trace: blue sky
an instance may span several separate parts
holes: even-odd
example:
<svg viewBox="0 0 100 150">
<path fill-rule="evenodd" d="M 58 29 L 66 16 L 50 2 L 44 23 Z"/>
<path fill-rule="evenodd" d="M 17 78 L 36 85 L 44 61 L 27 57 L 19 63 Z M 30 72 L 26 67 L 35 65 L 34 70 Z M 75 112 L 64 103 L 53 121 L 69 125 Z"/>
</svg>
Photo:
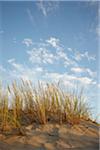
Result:
<svg viewBox="0 0 100 150">
<path fill-rule="evenodd" d="M 94 108 L 95 114 L 98 114 L 100 105 L 98 98 L 100 85 L 98 79 L 99 75 L 99 57 L 98 42 L 100 35 L 99 17 L 100 11 L 99 6 L 99 2 L 92 1 L 88 2 L 64 1 L 66 2 L 58 1 L 42 1 L 27 2 L 0 2 L 0 74 L 0 78 L 4 83 L 8 83 L 15 79 L 23 78 L 26 80 L 30 79 L 34 82 L 38 81 L 36 80 L 55 82 L 61 81 L 61 84 L 70 88 L 74 88 L 75 84 L 76 83 L 85 88 L 85 92 L 88 97 L 91 104 Z"/>
</svg>

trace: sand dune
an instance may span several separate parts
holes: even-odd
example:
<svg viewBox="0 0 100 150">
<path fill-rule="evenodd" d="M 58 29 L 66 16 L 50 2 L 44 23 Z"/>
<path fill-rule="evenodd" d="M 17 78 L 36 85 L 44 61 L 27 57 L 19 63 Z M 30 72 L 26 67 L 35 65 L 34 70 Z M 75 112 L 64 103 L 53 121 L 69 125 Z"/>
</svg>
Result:
<svg viewBox="0 0 100 150">
<path fill-rule="evenodd" d="M 6 135 L 2 134 L 0 134 L 0 150 L 99 150 L 99 128 L 97 124 L 90 121 L 81 121 L 81 124 L 72 126 L 64 124 L 62 125 L 54 124 L 50 124 L 35 126 L 37 125 L 33 124 L 29 126 L 24 128 L 24 132 L 25 134 L 26 135 L 22 136 L 18 134 L 14 131 L 11 133 L 6 133 Z"/>
</svg>

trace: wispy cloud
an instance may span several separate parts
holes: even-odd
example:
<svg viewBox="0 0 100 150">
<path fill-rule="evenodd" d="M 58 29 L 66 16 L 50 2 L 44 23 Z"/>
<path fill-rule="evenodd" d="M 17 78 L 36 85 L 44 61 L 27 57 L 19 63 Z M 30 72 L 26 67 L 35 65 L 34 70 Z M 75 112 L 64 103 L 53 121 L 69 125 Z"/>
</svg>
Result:
<svg viewBox="0 0 100 150">
<path fill-rule="evenodd" d="M 36 26 L 37 25 L 35 16 L 31 9 L 27 8 L 26 11 L 30 21 L 33 26 Z"/>
<path fill-rule="evenodd" d="M 7 74 L 6 68 L 2 65 L 0 63 L 0 81 L 3 81 L 3 78 L 5 81 Z"/>
<path fill-rule="evenodd" d="M 0 72 L 5 72 L 6 70 L 1 64 L 0 67 Z"/>
<path fill-rule="evenodd" d="M 59 44 L 60 40 L 59 39 L 54 37 L 51 37 L 45 41 L 51 45 L 51 46 L 55 48 L 59 48 Z"/>
<path fill-rule="evenodd" d="M 72 48 L 69 47 L 68 49 L 67 47 L 68 51 L 72 52 L 73 51 Z"/>
<path fill-rule="evenodd" d="M 100 88 L 100 84 L 98 84 L 98 88 Z"/>
<path fill-rule="evenodd" d="M 86 76 L 80 77 L 78 77 L 74 75 L 65 73 L 63 74 L 58 73 L 54 72 L 51 73 L 46 73 L 44 76 L 45 78 L 50 80 L 53 81 L 57 82 L 61 81 L 63 85 L 64 84 L 65 84 L 64 82 L 66 81 L 66 85 L 68 82 L 72 87 L 72 83 L 73 83 L 73 87 L 75 82 L 77 83 L 85 86 L 86 85 L 93 85 L 94 83 L 93 79 Z"/>
<path fill-rule="evenodd" d="M 77 66 L 77 65 L 76 61 L 69 57 L 69 55 L 67 55 L 67 52 L 65 52 L 62 44 L 61 43 L 60 39 L 53 37 L 48 38 L 50 39 L 45 40 L 45 42 L 39 43 L 36 45 L 38 46 L 34 45 L 32 50 L 28 50 L 27 53 L 28 53 L 30 62 L 32 62 L 34 64 L 38 63 L 39 64 L 52 64 L 56 65 L 57 64 L 61 64 L 65 67 L 73 65 L 73 66 Z M 52 46 L 54 50 L 52 52 L 51 50 L 51 46 Z"/>
<path fill-rule="evenodd" d="M 44 71 L 42 67 L 37 67 L 39 66 L 35 67 L 37 66 L 33 67 L 29 67 L 28 65 L 24 65 L 16 62 L 14 58 L 10 59 L 9 58 L 8 62 L 11 67 L 10 71 L 9 69 L 8 72 L 8 76 L 12 79 L 18 79 L 23 78 L 25 80 L 33 80 L 31 81 L 36 80 L 38 80 L 39 75 L 42 75 L 40 74 L 44 72 Z"/>
<path fill-rule="evenodd" d="M 88 60 L 94 60 L 94 57 L 89 55 L 88 52 L 81 53 L 78 51 L 74 50 L 71 48 L 65 50 L 64 47 L 61 42 L 60 39 L 52 37 L 51 37 L 46 40 L 43 40 L 38 43 L 33 43 L 32 39 L 31 41 L 30 39 L 25 41 L 25 39 L 23 40 L 25 43 L 28 49 L 31 44 L 33 48 L 31 50 L 27 50 L 28 58 L 27 62 L 24 65 L 17 62 L 16 61 L 14 58 L 8 60 L 8 64 L 9 63 L 11 69 L 8 70 L 9 77 L 16 79 L 17 78 L 23 78 L 28 80 L 29 79 L 39 80 L 39 79 L 45 82 L 46 81 L 56 81 L 54 82 L 62 81 L 60 82 L 64 85 L 68 85 L 70 87 L 74 87 L 75 82 L 81 85 L 86 85 L 90 86 L 92 85 L 96 85 L 96 79 L 95 81 L 96 72 L 92 71 L 90 68 L 86 67 L 79 67 L 78 63 L 84 58 L 85 58 Z M 59 65 L 66 69 L 65 70 L 64 72 L 54 71 L 54 67 L 56 67 Z M 79 54 L 78 59 L 76 59 L 76 51 L 78 55 Z M 49 70 L 49 68 L 52 64 L 52 69 Z M 28 66 L 29 62 L 31 67 Z M 69 70 L 67 69 L 68 67 L 69 69 Z M 72 56 L 69 55 L 71 54 Z"/>
<path fill-rule="evenodd" d="M 12 66 L 12 69 L 8 70 L 7 69 L 8 75 L 11 79 L 18 79 L 23 78 L 25 80 L 31 80 L 35 82 L 36 81 L 40 78 L 40 80 L 47 81 L 53 81 L 57 82 L 61 81 L 64 86 L 74 87 L 74 82 L 78 82 L 82 84 L 83 85 L 88 85 L 93 84 L 93 80 L 91 78 L 85 77 L 80 77 L 80 78 L 74 75 L 65 73 L 49 72 L 43 68 L 38 66 L 30 67 L 28 65 L 24 65 L 16 62 L 14 58 L 13 57 L 12 59 L 8 60 L 9 64 Z"/>
<path fill-rule="evenodd" d="M 90 70 L 92 69 L 86 68 L 86 70 L 90 76 L 94 78 L 95 77 L 97 76 L 97 72 L 95 71 Z"/>
<path fill-rule="evenodd" d="M 44 16 L 47 16 L 47 12 L 45 7 L 43 3 L 43 1 L 41 1 L 37 3 L 38 8 L 41 10 Z"/>
<path fill-rule="evenodd" d="M 45 41 L 52 46 L 54 49 L 55 47 L 56 53 L 56 60 L 58 60 L 58 61 L 63 63 L 64 67 L 67 67 L 71 65 L 77 66 L 77 63 L 73 60 L 67 55 L 67 52 L 65 52 L 64 47 L 61 43 L 60 39 L 54 37 L 51 37 Z M 68 48 L 68 51 L 72 52 L 72 49 L 70 48 Z"/>
<path fill-rule="evenodd" d="M 96 32 L 99 37 L 100 35 L 100 27 L 99 26 L 96 28 Z"/>
<path fill-rule="evenodd" d="M 32 39 L 28 38 L 26 38 L 21 42 L 24 44 L 28 47 L 32 45 L 33 44 Z"/>
<path fill-rule="evenodd" d="M 37 67 L 35 68 L 36 72 L 43 72 L 44 71 L 42 67 Z"/>
<path fill-rule="evenodd" d="M 53 62 L 55 58 L 56 57 L 52 54 L 54 53 L 52 53 L 45 48 L 39 47 L 41 48 L 36 49 L 38 48 L 34 48 L 31 50 L 26 52 L 28 53 L 30 62 L 37 64 L 43 64 L 41 63 L 48 64 L 46 63 L 50 64 L 53 64 Z"/>
<path fill-rule="evenodd" d="M 63 51 L 65 50 L 60 49 L 62 50 L 58 50 L 56 51 L 57 55 L 58 61 L 62 60 L 64 67 L 67 67 L 73 65 L 73 66 L 77 66 L 77 63 L 67 55 L 68 54 Z"/>
<path fill-rule="evenodd" d="M 23 69 L 23 65 L 18 63 L 17 64 L 14 58 L 10 59 L 9 58 L 8 62 L 12 67 L 13 65 L 13 68 L 19 71 L 22 71 Z"/>
<path fill-rule="evenodd" d="M 89 76 L 93 77 L 97 77 L 96 76 L 97 73 L 93 71 L 89 68 L 76 67 L 72 67 L 71 70 L 72 71 L 75 73 L 88 73 L 89 75 Z"/>
<path fill-rule="evenodd" d="M 89 61 L 92 61 L 90 60 L 94 61 L 96 59 L 95 56 L 90 55 L 88 52 L 88 51 L 83 52 L 85 53 L 80 53 L 79 51 L 75 51 L 75 60 L 80 61 L 84 58 L 85 58 Z"/>
<path fill-rule="evenodd" d="M 86 52 L 82 53 L 79 51 L 74 49 L 74 50 L 71 48 L 67 48 L 67 51 L 65 51 L 65 49 L 63 45 L 61 43 L 60 39 L 53 37 L 51 37 L 44 41 L 40 41 L 42 42 L 35 44 L 34 45 L 32 41 L 28 40 L 24 41 L 24 42 L 27 46 L 28 48 L 28 46 L 33 44 L 33 49 L 32 50 L 28 50 L 27 53 L 28 53 L 30 62 L 34 63 L 37 64 L 35 63 L 42 64 L 62 64 L 66 69 L 68 66 L 73 67 L 78 67 L 78 63 L 81 61 L 84 61 L 86 59 L 88 61 L 94 61 L 96 59 L 94 55 L 91 55 L 87 52 L 89 51 L 84 51 Z M 96 73 L 93 73 L 91 70 L 87 69 L 84 69 L 84 72 L 86 72 L 91 76 L 92 76 Z M 55 51 L 51 51 L 51 45 L 54 50 Z M 83 71 L 82 69 L 81 72 Z"/>
<path fill-rule="evenodd" d="M 45 17 L 52 12 L 59 8 L 59 2 L 57 1 L 45 1 L 41 0 L 36 3 L 38 8 L 42 13 Z"/>
<path fill-rule="evenodd" d="M 8 60 L 8 63 L 12 63 L 15 62 L 15 58 L 12 58 Z"/>
<path fill-rule="evenodd" d="M 71 72 L 72 71 L 76 73 L 80 73 L 84 72 L 84 69 L 79 67 L 75 68 L 71 68 Z"/>
</svg>

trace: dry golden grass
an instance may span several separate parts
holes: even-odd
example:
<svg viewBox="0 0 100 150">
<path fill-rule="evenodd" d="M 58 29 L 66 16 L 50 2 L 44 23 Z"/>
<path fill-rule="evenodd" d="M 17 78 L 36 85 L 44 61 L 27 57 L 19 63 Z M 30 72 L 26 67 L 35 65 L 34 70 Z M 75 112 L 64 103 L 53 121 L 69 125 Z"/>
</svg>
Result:
<svg viewBox="0 0 100 150">
<path fill-rule="evenodd" d="M 4 91 L 2 90 L 2 84 L 0 87 L 0 128 L 5 131 L 7 127 L 8 130 L 8 127 L 15 128 L 19 128 L 23 125 L 28 124 L 35 122 L 41 124 L 45 124 L 48 122 L 56 122 L 60 124 L 65 123 L 75 124 L 79 123 L 81 119 L 89 119 L 90 117 L 89 108 L 88 106 L 82 97 L 81 92 L 80 91 L 80 95 L 70 93 L 70 94 L 67 93 L 62 90 L 58 85 L 54 84 L 46 84 L 45 87 L 42 83 L 38 83 L 38 87 L 33 87 L 32 82 L 28 81 L 21 80 L 20 84 L 16 83 L 16 81 L 13 82 L 12 85 L 8 86 L 7 87 Z"/>
</svg>

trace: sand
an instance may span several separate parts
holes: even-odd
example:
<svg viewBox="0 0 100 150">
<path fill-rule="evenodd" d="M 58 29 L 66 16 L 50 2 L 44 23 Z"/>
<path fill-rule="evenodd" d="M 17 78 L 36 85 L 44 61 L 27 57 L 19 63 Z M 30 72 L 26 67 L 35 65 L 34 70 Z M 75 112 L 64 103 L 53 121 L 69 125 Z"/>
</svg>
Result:
<svg viewBox="0 0 100 150">
<path fill-rule="evenodd" d="M 63 124 L 61 125 L 57 124 L 49 123 L 45 125 L 40 125 L 32 124 L 29 126 L 22 128 L 23 135 L 19 135 L 16 131 L 13 131 L 10 133 L 3 134 L 2 132 L 0 135 L 0 150 L 99 150 L 99 127 L 97 124 L 90 121 L 81 121 L 81 123 L 77 125 L 72 126 L 67 124 Z"/>
</svg>

